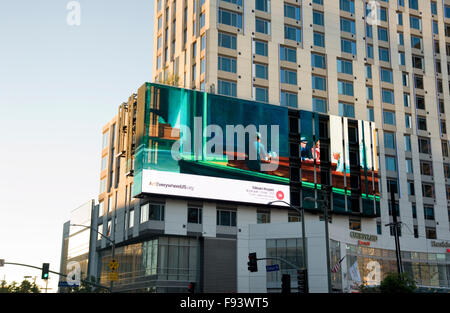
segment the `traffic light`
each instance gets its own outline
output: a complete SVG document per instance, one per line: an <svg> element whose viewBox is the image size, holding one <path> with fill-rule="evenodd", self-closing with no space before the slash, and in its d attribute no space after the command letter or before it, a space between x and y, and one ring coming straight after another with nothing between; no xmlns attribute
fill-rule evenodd
<svg viewBox="0 0 450 313"><path fill-rule="evenodd" d="M282 293L285 294L291 293L291 286L290 275L288 274L283 274L282 277Z"/></svg>
<svg viewBox="0 0 450 313"><path fill-rule="evenodd" d="M190 282L188 286L188 292L191 293L195 293L195 287L196 283L194 282Z"/></svg>
<svg viewBox="0 0 450 313"><path fill-rule="evenodd" d="M248 270L251 272L256 272L258 271L257 262L257 257L256 253L249 253L248 259L249 258L248 266Z"/></svg>
<svg viewBox="0 0 450 313"><path fill-rule="evenodd" d="M300 293L308 293L308 282L307 269L297 270L298 291Z"/></svg>
<svg viewBox="0 0 450 313"><path fill-rule="evenodd" d="M50 264L48 263L43 263L42 266L42 276L41 278L45 280L47 280L49 277L49 268Z"/></svg>

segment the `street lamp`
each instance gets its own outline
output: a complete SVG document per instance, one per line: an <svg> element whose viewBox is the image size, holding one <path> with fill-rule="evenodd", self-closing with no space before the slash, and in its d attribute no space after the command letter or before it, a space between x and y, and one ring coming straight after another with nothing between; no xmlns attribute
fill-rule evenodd
<svg viewBox="0 0 450 313"><path fill-rule="evenodd" d="M77 226L86 228L90 229L94 231L98 234L99 234L109 242L111 243L112 249L112 259L114 259L115 255L115 242L108 237L89 226L77 224L70 224L70 226ZM113 282L111 279L110 284L110 289L112 293L113 286Z"/></svg>
<svg viewBox="0 0 450 313"><path fill-rule="evenodd" d="M304 201L322 203L322 208L324 212L325 229L326 251L327 276L328 286L328 292L331 293L331 285L330 264L329 239L328 222L328 208L329 206L327 189L323 185L322 192L324 200L320 200L310 197L308 197L304 198Z"/></svg>
<svg viewBox="0 0 450 313"><path fill-rule="evenodd" d="M285 204L289 206L292 209L296 211L301 215L302 229L302 235L303 255L303 263L306 270L308 268L307 263L307 249L306 242L305 227L304 208L300 207L294 206L287 202L282 200L275 200L277 201L272 201L268 203L268 205L272 205L274 203L280 202ZM306 280L308 280L307 278L306 276Z"/></svg>

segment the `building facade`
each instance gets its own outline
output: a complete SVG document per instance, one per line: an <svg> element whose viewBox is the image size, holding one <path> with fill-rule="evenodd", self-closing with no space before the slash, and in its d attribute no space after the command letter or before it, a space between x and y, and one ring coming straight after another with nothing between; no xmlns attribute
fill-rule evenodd
<svg viewBox="0 0 450 313"><path fill-rule="evenodd" d="M393 221L389 192L394 189L398 218L402 223L400 240L404 267L421 286L449 287L450 193L450 164L446 120L450 100L448 74L450 47L450 1L408 0L375 1L350 0L275 1L265 0L160 0L155 2L153 80L201 92L193 98L216 94L261 104L268 103L288 110L287 123L296 118L301 121L303 112L312 112L311 120L327 115L329 137L321 141L321 149L331 148L337 133L332 120L346 127L364 120L375 124L377 141L371 146L375 153L372 166L378 169L378 182L350 202L346 192L353 186L351 179L344 183L345 200L339 203L337 193L333 193L331 222L329 226L332 265L342 259L342 270L332 274L333 289L350 290L355 277L355 261L359 268L359 280L373 283L388 272L395 271L395 247L391 229L385 225ZM195 281L200 291L270 292L280 290L280 273L247 273L247 253L256 251L259 257L277 254L299 263L297 250L302 252L300 218L286 208L226 200L214 201L200 197L193 200L164 193L147 193L136 187L143 179L136 157L156 162L165 155L146 153L142 146L144 124L150 126L142 108L149 102L147 84L120 106L118 114L103 130L101 186L97 222L99 229L122 245L124 277L117 283L123 290L162 291L184 291L189 281ZM320 214L311 209L306 213L307 252L311 291L326 292L324 232L320 225ZM313 180L292 184L293 171L289 173L289 189L298 188L298 196L289 194L292 204L304 205L302 196L306 186L313 186L313 197L320 197L319 187L323 177L316 171L326 172L326 168L315 167ZM168 121L158 121L146 132L162 132L164 138L145 143L152 152L177 141L177 135L164 125ZM97 242L97 248L103 259L101 273L106 281L108 245L104 239ZM289 141L299 145L304 131L299 123L298 136L287 135ZM208 265L216 262L227 269L210 270ZM357 190L366 181L359 176ZM343 147L344 153L350 157L351 148ZM370 195L374 208L367 203ZM222 212L227 227L222 226Z"/></svg>

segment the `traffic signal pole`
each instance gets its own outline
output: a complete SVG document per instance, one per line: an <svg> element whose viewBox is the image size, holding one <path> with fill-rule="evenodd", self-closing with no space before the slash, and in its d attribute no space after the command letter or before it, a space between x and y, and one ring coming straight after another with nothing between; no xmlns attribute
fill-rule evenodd
<svg viewBox="0 0 450 313"><path fill-rule="evenodd" d="M43 268L26 264L10 262L4 262L5 265L11 265L22 266L37 269L42 271L43 269ZM103 288L108 290L111 292L110 288L103 286L99 284L93 283L92 282L81 279L79 280L82 282L99 288ZM67 276L68 275L57 272L55 272L50 270L47 272L52 273L67 278Z"/></svg>

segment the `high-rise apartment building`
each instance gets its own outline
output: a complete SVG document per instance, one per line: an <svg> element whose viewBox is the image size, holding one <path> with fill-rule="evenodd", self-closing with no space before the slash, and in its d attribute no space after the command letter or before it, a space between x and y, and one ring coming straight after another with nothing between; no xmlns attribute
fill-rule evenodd
<svg viewBox="0 0 450 313"><path fill-rule="evenodd" d="M329 230L332 265L343 257L342 270L331 275L333 289L347 292L358 279L354 274L357 267L362 282L373 283L389 272L396 272L393 230L387 224L393 221L389 191L394 190L398 219L402 222L400 239L404 269L422 286L450 287L450 164L446 119L450 108L449 66L450 59L450 1L408 0L373 1L347 0L276 1L270 0L155 0L155 12L153 81L186 88L176 91L152 84L145 84L120 107L118 115L103 128L102 172L98 214L92 224L117 242L116 255L122 265L117 286L120 290L185 291L189 281L197 282L198 291L275 292L281 289L280 273L247 273L247 254L256 251L259 257L280 256L300 262L298 257L303 254L299 217L289 209L241 201L220 199L221 195L189 197L146 189L155 186L142 172L157 168L167 171L164 150L180 136L172 128L180 123L169 109L172 102L196 108L183 116L202 115L213 95L232 105L236 105L231 99L249 106L271 104L289 111L289 142L300 145L304 133L311 131L301 125L307 115L320 126L321 116L328 116L326 134L320 148L332 147L334 141L371 136L367 142L373 154L372 164L379 174L371 194L362 191L354 197L352 179L341 192L343 199L333 193ZM327 292L323 222L318 213L310 210L305 215L310 289L314 292ZM292 190L298 187L303 194L308 182L302 169L298 175L290 160L289 171L291 202L298 197ZM107 241L99 237L97 244L102 282L106 283L110 250ZM350 156L364 145L354 139L353 147L342 149ZM314 165L313 187L318 197L318 166ZM183 171L193 171L192 163L183 162ZM336 129L332 125L344 125L349 134ZM291 120L299 121L300 127L293 131ZM284 267L284 273L296 274L294 268ZM290 145L288 158L300 158L292 154ZM205 165L201 169L206 173L212 169ZM216 166L215 171L232 172ZM172 176L156 176L160 181Z"/></svg>
<svg viewBox="0 0 450 313"><path fill-rule="evenodd" d="M154 57L153 76L155 80L199 90L346 117L374 121L379 131L382 202L382 207L387 208L390 188L395 188L400 208L400 218L412 230L403 235L417 238L449 238L450 163L446 119L449 102L449 68L444 66L450 53L450 2L419 0L364 1L358 0L327 1L323 0L299 1L247 0L189 1L155 0ZM385 224L390 218L384 209L378 224Z"/></svg>

